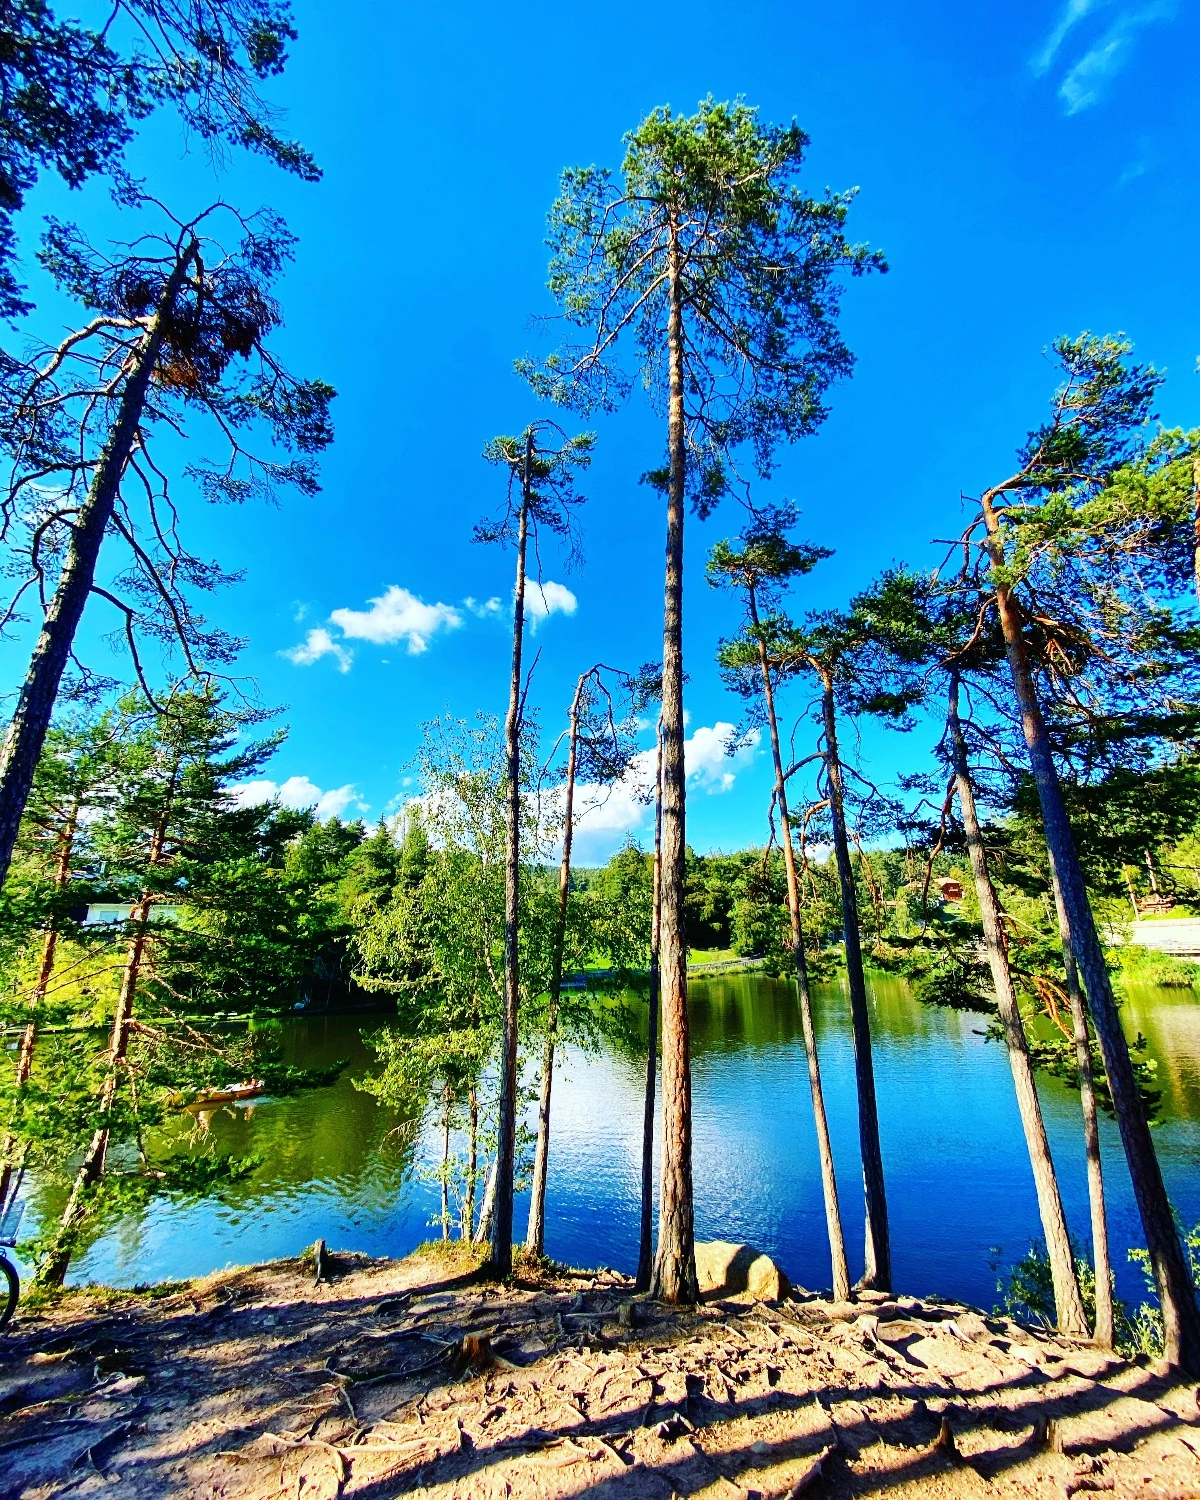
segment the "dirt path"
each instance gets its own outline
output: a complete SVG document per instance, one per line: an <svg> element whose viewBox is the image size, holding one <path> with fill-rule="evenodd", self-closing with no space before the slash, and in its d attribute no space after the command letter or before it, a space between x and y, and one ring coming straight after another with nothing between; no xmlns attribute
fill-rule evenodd
<svg viewBox="0 0 1200 1500"><path fill-rule="evenodd" d="M716 1302L680 1317L650 1304L631 1327L629 1283L607 1272L522 1279L507 1290L458 1275L439 1257L392 1262L338 1256L332 1283L318 1285L300 1261L280 1262L142 1294L72 1294L54 1311L24 1317L0 1343L0 1497L92 1496L299 1497L570 1497L851 1497L884 1493L915 1497L1099 1494L1150 1498L1200 1496L1200 1433L1196 1386L1170 1383L1148 1365L1131 1364L955 1306L902 1299L880 1304Z"/></svg>

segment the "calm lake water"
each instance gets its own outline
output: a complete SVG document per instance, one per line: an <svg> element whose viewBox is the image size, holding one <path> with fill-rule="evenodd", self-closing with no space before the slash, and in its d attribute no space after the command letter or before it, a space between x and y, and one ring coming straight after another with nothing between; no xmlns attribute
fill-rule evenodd
<svg viewBox="0 0 1200 1500"><path fill-rule="evenodd" d="M218 1268L297 1253L321 1235L333 1246L401 1256L431 1234L439 1188L420 1174L439 1152L434 1131L421 1134L353 1085L372 1064L360 1033L381 1023L372 1017L334 1016L284 1022L288 1060L312 1067L348 1057L350 1066L334 1086L215 1114L200 1149L258 1153L263 1164L222 1202L186 1203L161 1200L121 1221L74 1264L69 1280L127 1284L201 1274ZM870 987L877 1082L897 1289L994 1304L998 1277L1038 1232L1036 1203L1004 1051L981 1036L982 1019L919 1005L902 981L876 977ZM692 982L697 1236L748 1241L777 1257L795 1281L815 1289L828 1285L829 1269L805 1060L792 986L744 973ZM632 1269L636 1262L644 1060L614 1043L596 1056L570 1049L556 1073L546 1252L567 1263ZM1200 1001L1190 989L1130 992L1123 1012L1128 1032L1146 1035L1164 1096L1156 1143L1173 1203L1188 1226L1200 1220ZM861 1270L861 1185L847 999L839 986L816 993L817 1026L852 1272ZM1088 1217L1078 1098L1053 1080L1039 1082L1072 1230L1087 1244ZM1114 1124L1101 1121L1114 1255L1121 1294L1141 1299L1143 1282L1125 1256L1141 1235ZM33 1189L24 1228L58 1206ZM517 1209L517 1234L524 1234L525 1199Z"/></svg>

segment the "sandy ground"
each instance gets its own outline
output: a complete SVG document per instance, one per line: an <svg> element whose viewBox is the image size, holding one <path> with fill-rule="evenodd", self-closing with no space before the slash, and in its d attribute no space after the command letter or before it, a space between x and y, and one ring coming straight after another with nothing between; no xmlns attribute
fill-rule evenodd
<svg viewBox="0 0 1200 1500"><path fill-rule="evenodd" d="M1173 1383L1149 1364L1130 1363L954 1305L908 1299L841 1305L803 1297L776 1306L733 1297L681 1315L650 1303L631 1308L629 1282L609 1272L521 1275L508 1288L487 1284L437 1254L398 1262L338 1256L331 1282L318 1285L301 1261L280 1262L138 1294L76 1292L53 1309L21 1316L0 1342L0 1497L97 1496L292 1497L605 1497L851 1497L884 1493L915 1497L1041 1495L1200 1496L1200 1432L1196 1385Z"/></svg>

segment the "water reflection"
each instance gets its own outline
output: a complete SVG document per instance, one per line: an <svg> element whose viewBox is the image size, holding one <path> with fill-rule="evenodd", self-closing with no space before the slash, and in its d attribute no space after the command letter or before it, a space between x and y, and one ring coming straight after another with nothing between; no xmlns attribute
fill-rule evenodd
<svg viewBox="0 0 1200 1500"><path fill-rule="evenodd" d="M418 1173L437 1148L405 1118L352 1086L371 1063L360 1016L288 1021L283 1033L288 1060L317 1067L348 1058L347 1072L328 1089L215 1112L202 1136L189 1116L173 1122L169 1137L177 1148L257 1153L262 1165L221 1203L158 1202L114 1225L75 1266L71 1279L133 1283L295 1253L318 1237L376 1254L402 1254L429 1234L438 1191ZM1036 1204L1003 1050L983 1037L981 1018L921 1006L900 980L876 976L870 987L878 1093L897 1285L906 1290L957 1295L990 1306L998 1270L1021 1254L1037 1230ZM820 1288L830 1279L798 1005L791 984L751 975L728 975L693 983L691 1005L694 1070L696 1217L700 1236L746 1239L774 1253L800 1283ZM574 1263L632 1267L636 1258L645 1016L635 1010L626 1036L590 1056L568 1048L558 1070L548 1203L547 1253ZM1200 1217L1200 1005L1192 991L1140 990L1127 997L1126 1024L1147 1037L1165 1099L1156 1138L1172 1199L1188 1224ZM833 984L815 991L815 1015L852 1270L861 1256L862 1197L847 996ZM1088 1218L1078 1099L1053 1080L1041 1080L1045 1113L1071 1225L1085 1240ZM1139 1296L1142 1284L1124 1254L1141 1237L1114 1125L1102 1121L1115 1258L1123 1294ZM54 1211L51 1200L35 1199L34 1214Z"/></svg>

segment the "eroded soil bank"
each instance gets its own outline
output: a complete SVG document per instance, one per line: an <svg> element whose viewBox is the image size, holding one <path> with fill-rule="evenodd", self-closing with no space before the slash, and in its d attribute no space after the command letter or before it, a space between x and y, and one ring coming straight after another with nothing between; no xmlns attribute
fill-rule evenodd
<svg viewBox="0 0 1200 1500"><path fill-rule="evenodd" d="M802 1297L775 1306L733 1297L682 1315L648 1304L630 1314L630 1283L611 1272L524 1274L504 1288L475 1280L438 1254L396 1262L339 1255L328 1283L315 1284L311 1268L296 1260L230 1272L144 1294L76 1292L52 1310L23 1315L0 1344L0 1497L94 1496L299 1497L624 1497L954 1496L1105 1494L1148 1497L1200 1496L1200 1433L1196 1385L954 1305L909 1299L840 1305Z"/></svg>

